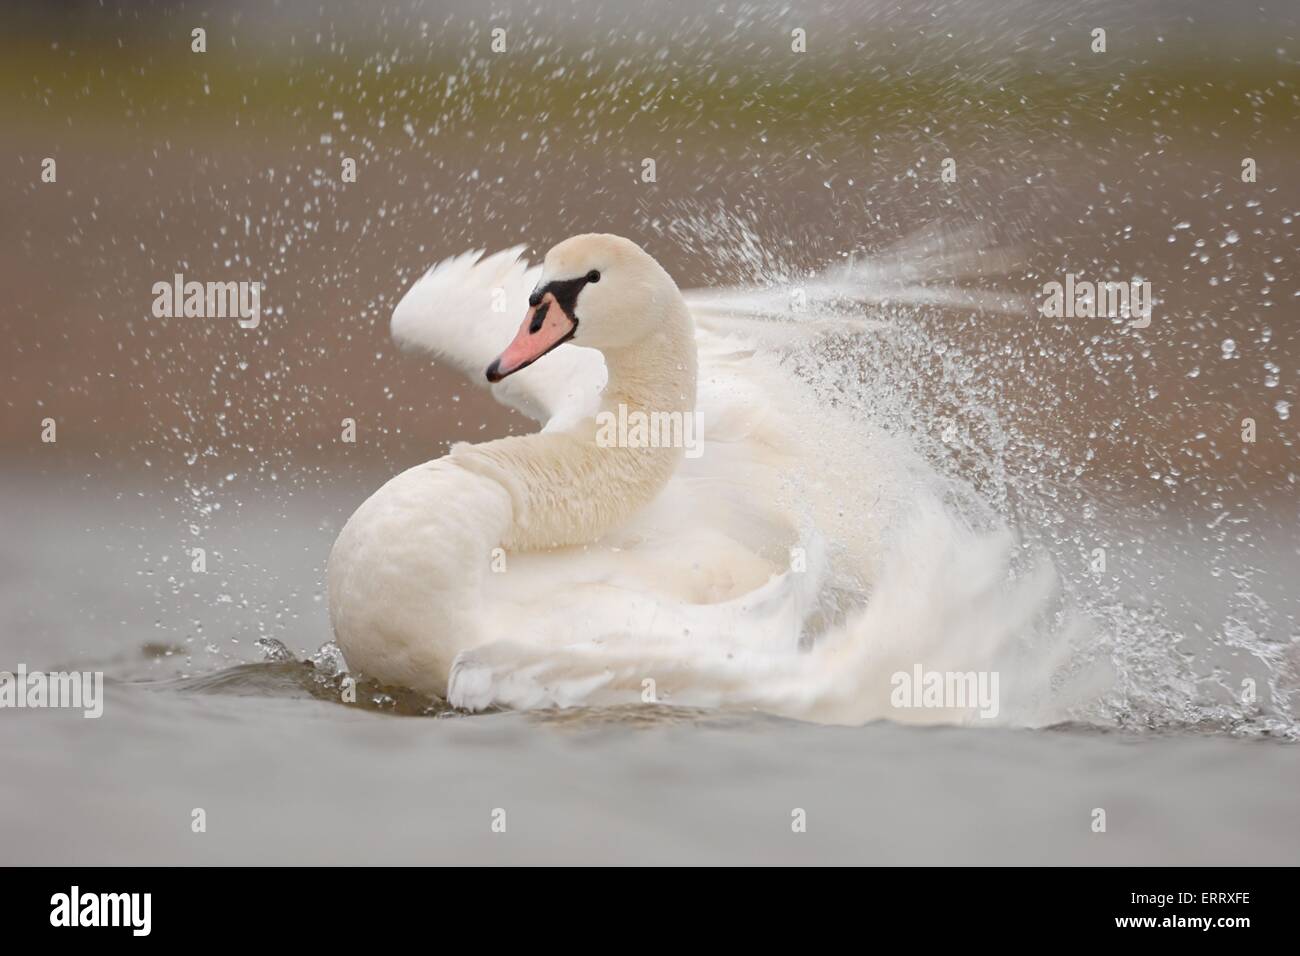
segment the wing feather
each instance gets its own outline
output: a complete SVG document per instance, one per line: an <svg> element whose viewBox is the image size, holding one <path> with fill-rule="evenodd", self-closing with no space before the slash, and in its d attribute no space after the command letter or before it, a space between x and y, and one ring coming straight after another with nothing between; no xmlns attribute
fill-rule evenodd
<svg viewBox="0 0 1300 956"><path fill-rule="evenodd" d="M427 351L463 372L476 384L487 385L484 373L488 365L511 341L527 310L527 299L542 270L521 257L522 245L484 257L481 249L448 258L432 267L412 285L394 310L390 333L400 346ZM545 425L555 428L593 411L607 377L603 359L598 352L570 344L490 388L498 401Z"/></svg>

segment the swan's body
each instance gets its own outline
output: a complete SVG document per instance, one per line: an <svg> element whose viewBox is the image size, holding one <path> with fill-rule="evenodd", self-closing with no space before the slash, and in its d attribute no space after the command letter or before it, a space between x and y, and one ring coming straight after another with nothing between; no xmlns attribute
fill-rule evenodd
<svg viewBox="0 0 1300 956"><path fill-rule="evenodd" d="M881 467L891 444L879 436L864 451L861 426L816 403L750 336L733 331L734 310L705 301L693 313L667 273L638 246L613 236L579 236L551 249L541 269L529 270L513 250L482 260L471 254L436 265L408 292L392 318L397 340L429 349L475 376L486 366L497 398L543 423L540 433L454 447L448 456L406 470L375 492L348 521L329 556L328 585L333 630L351 668L381 681L427 691L469 708L643 700L746 705L821 719L857 721L886 711L889 667L910 667L916 653L898 642L924 626L933 598L909 606L885 595L879 607L862 607L879 568L884 530L900 509L930 517L939 507L912 486L907 466ZM600 413L625 412L694 414L704 442L689 458L680 447L611 447L600 439ZM1001 589L1000 574L966 571L979 588ZM985 627L987 641L1022 623L1017 618ZM510 346L494 360L526 303L528 314ZM919 564L945 557L928 541ZM802 651L823 632L814 653Z"/></svg>
<svg viewBox="0 0 1300 956"><path fill-rule="evenodd" d="M698 332L675 284L651 258L624 240L581 236L569 242L596 245L605 267L604 287L646 285L652 315L610 321L639 325L645 332L625 343L617 330L601 354L570 345L497 387L505 399L546 421L542 433L454 447L449 455L406 471L383 486L351 518L335 545L328 571L334 631L351 665L383 681L446 695L456 655L496 640L545 647L618 636L684 635L693 626L745 629L753 639L766 629L797 643L799 589L781 577L800 538L794 516L779 509L783 480L792 478L798 438L764 392L763 362L746 349ZM493 323L499 331L476 340L503 346L509 326L490 310L491 294L510 283L506 296L522 303L537 276L518 267L513 251L470 266L456 260L433 269L400 305L393 322L396 337L439 348L429 316L454 313L463 324ZM691 413L701 424L705 443L697 458L686 459L683 447L601 447L596 413L617 414L630 412ZM460 339L459 365L485 369L494 352ZM697 360L702 341L707 362L702 401L697 408ZM556 270L581 275L589 269L564 263L562 245ZM595 321L583 316L582 333Z"/></svg>

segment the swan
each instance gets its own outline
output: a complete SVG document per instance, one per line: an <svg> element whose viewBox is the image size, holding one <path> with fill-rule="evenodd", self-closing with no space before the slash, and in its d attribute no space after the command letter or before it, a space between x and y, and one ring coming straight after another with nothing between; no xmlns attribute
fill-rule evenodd
<svg viewBox="0 0 1300 956"><path fill-rule="evenodd" d="M708 340L704 403L698 403L701 336L672 277L632 241L611 235L580 235L549 250L540 270L529 270L513 249L482 260L461 256L434 267L405 297L393 314L392 333L399 342L425 347L491 382L498 398L544 423L539 433L455 446L445 457L409 469L382 486L351 516L332 549L327 570L330 615L335 637L349 665L373 678L475 705L473 690L452 681L458 657L496 641L551 648L591 637L680 635L696 628L748 629L752 640L797 638L798 595L782 572L797 535L792 519L773 504L794 443L788 422L774 414L753 354ZM602 424L639 415L699 422L706 446L690 461L682 442L636 443L601 441ZM511 340L508 314L492 304L526 302L526 315Z"/></svg>
<svg viewBox="0 0 1300 956"><path fill-rule="evenodd" d="M929 664L941 663L948 630L964 614L979 632L971 647L1000 648L1041 602L1042 579L1025 587L1038 595L1011 608L993 599L1005 586L1006 534L976 547L919 480L916 463L898 443L818 399L778 358L791 326L761 320L779 308L753 290L685 296L653 256L625 237L586 233L558 243L532 268L516 248L485 257L477 251L442 261L417 280L393 312L391 331L398 344L428 351L490 386L496 399L539 422L538 432L452 447L447 455L405 470L378 489L356 510L335 540L326 571L333 634L350 668L376 680L433 694L464 710L648 701L709 706L732 704L817 720L859 722L885 713L890 669L909 671L930 640ZM622 427L629 422L666 422L669 441ZM910 552L889 553L886 537L916 543ZM903 512L911 516L908 535L893 533ZM832 278L817 294L843 291Z"/></svg>

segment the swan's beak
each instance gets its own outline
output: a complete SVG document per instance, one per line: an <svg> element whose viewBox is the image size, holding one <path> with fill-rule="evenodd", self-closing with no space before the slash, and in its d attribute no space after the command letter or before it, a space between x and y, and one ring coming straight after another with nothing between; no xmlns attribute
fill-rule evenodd
<svg viewBox="0 0 1300 956"><path fill-rule="evenodd" d="M530 308L514 339L501 354L486 370L487 381L495 383L533 363L548 352L572 338L576 332L577 322L560 306L553 293L547 292L538 305Z"/></svg>

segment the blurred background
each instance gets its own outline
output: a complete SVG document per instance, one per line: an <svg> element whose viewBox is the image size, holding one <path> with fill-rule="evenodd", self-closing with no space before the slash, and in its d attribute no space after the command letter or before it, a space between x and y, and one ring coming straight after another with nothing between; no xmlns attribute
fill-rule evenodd
<svg viewBox="0 0 1300 956"><path fill-rule="evenodd" d="M1277 408L1295 401L1297 152L1295 5L1283 2L1230 10L1217 3L823 3L802 5L585 2L493 5L455 1L420 3L9 3L3 40L5 321L9 349L0 442L13 465L41 469L83 464L145 473L238 471L247 482L316 466L381 471L484 427L504 428L491 400L426 364L395 356L385 329L390 308L416 274L446 254L524 242L534 257L568 234L596 229L627 233L649 246L684 286L798 276L852 253L880 254L925 226L982 223L1024 254L1024 270L1003 284L1029 294L1063 273L1151 281L1157 301L1154 324L1138 336L1100 321L985 316L962 332L1024 427L1087 464L1082 479L1188 502L1218 482L1261 496L1294 489L1294 421ZM153 319L151 284L174 275L263 279L267 320L253 333L226 322ZM357 447L338 449L339 418L363 422ZM41 447L39 419L60 421L58 447ZM1257 419L1262 440L1243 447L1240 417ZM58 183L40 182L42 158L57 159ZM942 158L957 160L957 182L938 181ZM1091 53L1091 29L1106 29L1108 53ZM1241 182L1242 157L1258 161L1258 182ZM207 53L190 52L193 27L207 30ZM790 52L793 28L807 30L807 53ZM1176 486L1157 491L1149 472L1174 473ZM656 159L657 183L641 182L642 158ZM342 158L357 160L357 182L341 182ZM505 28L506 53L490 51L492 27Z"/></svg>
<svg viewBox="0 0 1300 956"><path fill-rule="evenodd" d="M1288 0L1229 6L1213 0L733 3L542 2L10 2L0 37L0 321L7 344L0 362L0 492L9 533L0 560L0 657L45 667L97 664L119 680L188 678L259 658L254 643L272 636L304 656L329 639L322 571L333 537L360 500L390 475L465 441L531 428L457 373L393 348L386 329L393 305L422 270L449 254L523 243L535 259L568 234L610 230L640 241L686 287L748 283L788 286L849 257L878 260L919 282L946 281L1021 297L1023 308L991 313L916 305L878 310L888 328L837 337L797 362L836 370L847 403L915 444L939 470L959 475L1029 537L1037 537L1104 629L1099 653L1114 653L1124 693L1106 717L1123 727L1188 726L1292 738L1297 628L1297 217L1300 213L1297 6ZM1043 285L1070 272L1092 280L1149 280L1156 302L1148 329L1109 319L1048 319L1033 309ZM154 318L152 285L179 273L199 281L262 280L262 324L245 330L232 319ZM1004 271L945 276L934 240L983 243L1011 264ZM1242 673L1259 677L1263 711L1233 704ZM1089 572L1089 554L1103 544L1113 556L1105 574ZM194 546L208 550L208 574L191 573ZM356 444L341 442L343 418L356 420ZM206 53L191 52L194 29L206 30ZM42 182L44 159L57 161L57 182ZM41 441L44 419L56 420L57 442ZM956 182L941 181L944 159L956 160ZM342 180L343 159L356 159L356 182ZM1106 53L1092 52L1095 28L1106 30ZM655 159L656 182L642 181L643 159ZM1256 182L1242 182L1243 159L1255 160ZM793 30L806 31L806 53L792 51ZM1256 441L1242 441L1243 418L1256 422Z"/></svg>

